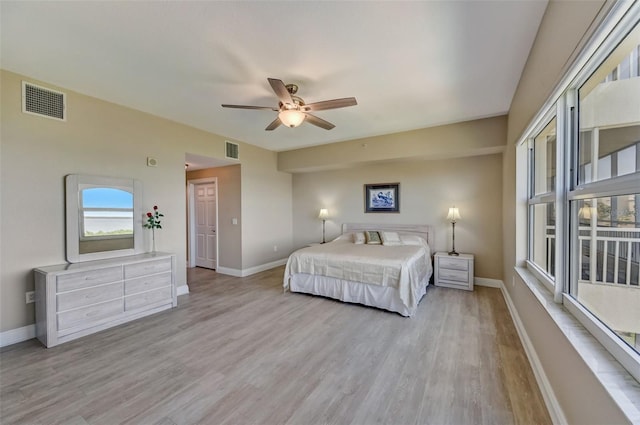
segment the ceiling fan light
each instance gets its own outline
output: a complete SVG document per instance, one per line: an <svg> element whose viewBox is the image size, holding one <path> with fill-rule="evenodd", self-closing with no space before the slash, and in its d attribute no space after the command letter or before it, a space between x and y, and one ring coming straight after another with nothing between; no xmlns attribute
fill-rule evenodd
<svg viewBox="0 0 640 425"><path fill-rule="evenodd" d="M291 127L295 127L299 126L303 122L305 118L305 114L297 110L289 109L291 110L284 110L280 111L278 116L281 122L286 126Z"/></svg>

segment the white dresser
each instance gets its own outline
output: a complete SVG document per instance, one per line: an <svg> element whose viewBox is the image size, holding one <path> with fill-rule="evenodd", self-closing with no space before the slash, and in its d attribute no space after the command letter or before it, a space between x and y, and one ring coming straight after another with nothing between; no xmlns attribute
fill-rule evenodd
<svg viewBox="0 0 640 425"><path fill-rule="evenodd" d="M460 254L457 256L451 256L444 252L437 252L434 257L435 267L435 275L434 282L436 286L450 287L472 291L474 286L474 256L470 254Z"/></svg>
<svg viewBox="0 0 640 425"><path fill-rule="evenodd" d="M45 346L50 347L114 326L176 306L177 302L175 283L175 255L167 253L149 253L106 260L48 266L35 269L36 329L36 336Z"/></svg>

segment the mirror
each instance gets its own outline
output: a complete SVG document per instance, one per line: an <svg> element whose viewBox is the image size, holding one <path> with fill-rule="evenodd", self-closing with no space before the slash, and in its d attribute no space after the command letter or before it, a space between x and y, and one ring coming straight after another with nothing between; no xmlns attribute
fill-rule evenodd
<svg viewBox="0 0 640 425"><path fill-rule="evenodd" d="M131 255L143 252L141 209L140 205L142 197L141 183L133 179L129 179L75 174L66 176L66 207L67 261L72 263Z"/></svg>

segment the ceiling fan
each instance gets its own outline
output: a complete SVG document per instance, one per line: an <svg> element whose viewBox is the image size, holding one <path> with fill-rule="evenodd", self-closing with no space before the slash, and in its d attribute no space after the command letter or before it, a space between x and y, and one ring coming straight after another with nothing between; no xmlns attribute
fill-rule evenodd
<svg viewBox="0 0 640 425"><path fill-rule="evenodd" d="M280 79L268 78L269 83L279 99L278 107L255 106L223 104L221 106L227 108L251 109L262 110L270 110L278 112L278 117L264 129L270 132L282 124L289 127L296 127L300 125L305 121L327 130L333 129L335 125L308 112L333 109L357 105L357 100L353 97L329 100L306 104L303 99L297 96L298 86L294 84L285 84Z"/></svg>

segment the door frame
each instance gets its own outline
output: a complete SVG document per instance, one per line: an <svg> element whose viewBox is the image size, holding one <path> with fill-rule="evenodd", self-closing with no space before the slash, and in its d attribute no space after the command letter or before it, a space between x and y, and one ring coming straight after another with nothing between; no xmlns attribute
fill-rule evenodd
<svg viewBox="0 0 640 425"><path fill-rule="evenodd" d="M216 253L215 257L216 263L216 270L220 267L219 260L219 247L220 233L218 211L219 198L218 197L218 181L217 177L208 177L204 178L187 180L187 205L188 227L188 241L187 246L188 262L187 267L192 268L196 267L196 258L195 254L196 250L196 246L195 203L195 184L215 183L215 192L216 204L215 208L216 212Z"/></svg>

